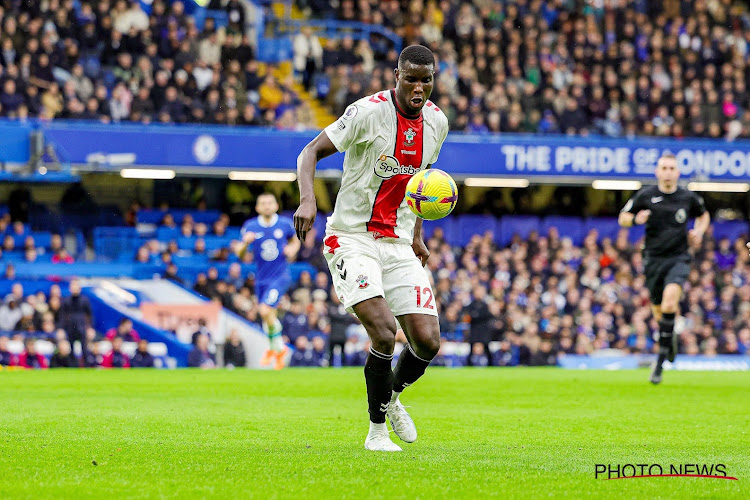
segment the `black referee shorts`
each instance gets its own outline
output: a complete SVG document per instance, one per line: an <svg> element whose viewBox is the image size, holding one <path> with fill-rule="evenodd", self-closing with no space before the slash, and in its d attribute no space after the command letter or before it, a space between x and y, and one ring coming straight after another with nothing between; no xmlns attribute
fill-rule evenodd
<svg viewBox="0 0 750 500"><path fill-rule="evenodd" d="M674 283L682 287L689 276L690 270L690 256L686 254L682 254L674 257L647 257L645 265L645 269L646 285L649 290L651 303L656 305L660 305L662 301L664 288L669 284Z"/></svg>

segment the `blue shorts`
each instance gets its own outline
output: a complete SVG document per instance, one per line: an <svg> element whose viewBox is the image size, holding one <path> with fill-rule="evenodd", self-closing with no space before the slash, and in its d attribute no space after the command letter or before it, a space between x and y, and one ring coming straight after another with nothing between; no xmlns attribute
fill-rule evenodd
<svg viewBox="0 0 750 500"><path fill-rule="evenodd" d="M281 297L291 286L291 277L285 276L266 282L256 282L256 294L258 298L259 304L265 304L271 307L276 307Z"/></svg>

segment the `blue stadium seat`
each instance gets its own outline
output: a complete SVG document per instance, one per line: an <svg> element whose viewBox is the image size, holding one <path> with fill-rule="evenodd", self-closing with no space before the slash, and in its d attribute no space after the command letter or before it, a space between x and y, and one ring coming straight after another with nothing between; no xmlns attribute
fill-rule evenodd
<svg viewBox="0 0 750 500"><path fill-rule="evenodd" d="M230 247L231 243L231 238L224 236L206 236L204 239L206 245L206 249L209 251L217 250L221 248L226 248Z"/></svg>
<svg viewBox="0 0 750 500"><path fill-rule="evenodd" d="M433 221L423 221L423 234L426 239L431 237L436 227L443 230L445 240L451 245L460 245L460 233L455 229L459 227L456 216L455 218L450 216L445 218Z"/></svg>
<svg viewBox="0 0 750 500"><path fill-rule="evenodd" d="M733 241L742 236L746 236L749 234L748 229L748 224L743 221L717 221L712 224L714 239L719 240L726 237Z"/></svg>
<svg viewBox="0 0 750 500"><path fill-rule="evenodd" d="M195 242L198 238L193 236L189 237L181 236L177 238L177 244L180 249L188 249L190 250L194 248Z"/></svg>
<svg viewBox="0 0 750 500"><path fill-rule="evenodd" d="M94 229L94 250L97 255L112 259L116 259L122 254L129 254L132 258L137 247L141 244L141 240L135 228L129 227L98 227Z"/></svg>
<svg viewBox="0 0 750 500"><path fill-rule="evenodd" d="M170 209L168 212L172 215L178 226L185 215L191 215L195 223L199 223L212 224L219 219L221 212L217 210L207 210L203 211L186 209ZM167 211L147 209L138 211L137 219L139 223L156 224L160 224Z"/></svg>
<svg viewBox="0 0 750 500"><path fill-rule="evenodd" d="M634 244L644 237L645 233L645 225L635 225L629 228L628 239L631 244Z"/></svg>
<svg viewBox="0 0 750 500"><path fill-rule="evenodd" d="M585 220L584 225L585 236L592 229L596 229L599 235L597 240L600 241L604 238L609 238L615 240L620 229L617 219L612 217L590 217Z"/></svg>
<svg viewBox="0 0 750 500"><path fill-rule="evenodd" d="M156 231L156 238L160 241L167 241L179 238L180 237L180 233L179 229L175 228L165 227L158 227Z"/></svg>
<svg viewBox="0 0 750 500"><path fill-rule="evenodd" d="M561 238L566 237L571 238L575 245L580 245L585 235L584 222L580 217L564 216L547 216L542 221L540 229L541 235L546 236L550 228L555 227L558 231Z"/></svg>
<svg viewBox="0 0 750 500"><path fill-rule="evenodd" d="M501 246L506 246L511 242L514 235L517 234L522 238L527 238L532 231L539 231L540 225L540 218L536 216L521 216L509 215L501 218L499 223L500 229L500 241Z"/></svg>
<svg viewBox="0 0 750 500"><path fill-rule="evenodd" d="M485 232L489 231L493 233L493 239L497 240L497 221L495 217L491 215L474 215L468 214L458 216L456 222L458 224L459 240L459 245L465 245L470 241L472 236L477 235L483 236Z"/></svg>

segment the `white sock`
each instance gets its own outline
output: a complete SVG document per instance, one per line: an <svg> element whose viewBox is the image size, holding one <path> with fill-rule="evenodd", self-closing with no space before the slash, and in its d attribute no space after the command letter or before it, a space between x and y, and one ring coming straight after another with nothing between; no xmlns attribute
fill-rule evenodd
<svg viewBox="0 0 750 500"><path fill-rule="evenodd" d="M393 404L397 401L401 393L399 392L393 391L392 394L390 402Z"/></svg>
<svg viewBox="0 0 750 500"><path fill-rule="evenodd" d="M278 352L279 352L283 351L284 347L284 345L281 334L275 334L271 339L271 350Z"/></svg>
<svg viewBox="0 0 750 500"><path fill-rule="evenodd" d="M387 427L385 422L381 423L375 423L371 421L370 420L369 434L371 434L374 432L379 431L383 431L387 432Z"/></svg>

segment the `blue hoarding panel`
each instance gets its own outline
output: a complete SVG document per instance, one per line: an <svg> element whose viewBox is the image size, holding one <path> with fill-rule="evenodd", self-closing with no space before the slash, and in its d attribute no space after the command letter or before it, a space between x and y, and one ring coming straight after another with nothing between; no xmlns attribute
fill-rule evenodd
<svg viewBox="0 0 750 500"><path fill-rule="evenodd" d="M732 180L750 181L750 141L696 140L639 138L633 139L591 138L524 135L473 135L451 134L442 148L438 165L454 175L487 175L532 177L605 178L628 178L651 179L659 156L665 152L674 152L684 177L697 179ZM179 167L221 167L237 169L295 169L298 153L318 132L292 132L253 127L119 124L113 125L79 122L54 122L41 125L48 141L54 144L62 160L74 163L87 163L90 154L135 154L135 165ZM337 154L319 164L320 169L342 169L343 155ZM16 154L29 145L18 138L13 142Z"/></svg>

